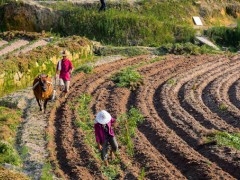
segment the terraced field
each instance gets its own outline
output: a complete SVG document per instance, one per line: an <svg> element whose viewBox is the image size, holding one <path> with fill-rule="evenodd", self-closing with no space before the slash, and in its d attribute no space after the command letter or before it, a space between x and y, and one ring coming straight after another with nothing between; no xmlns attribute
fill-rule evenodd
<svg viewBox="0 0 240 180"><path fill-rule="evenodd" d="M240 98L239 94L240 88L239 75L240 65L240 56L228 57L222 55L180 56L169 55L158 61L152 61L152 56L144 55L132 58L125 59L95 67L93 74L86 75L82 73L75 76L69 96L65 99L59 99L58 107L51 110L50 115L50 128L55 129L54 138L51 143L55 144L55 151L51 152L52 158L57 160L62 175L70 179L105 179L101 166L101 161L97 158L93 149L86 141L86 135L82 128L77 128L74 122L78 117L77 108L73 108L70 102L74 102L74 107L79 107L79 101L75 101L84 93L92 96L89 107L92 119L99 110L106 109L115 117L129 110L132 105L140 110L146 119L138 126L134 140L134 156L129 156L126 152L126 147L120 146L120 166L117 179L137 179L144 168L144 178L149 179L240 179L240 151L231 148L218 146L213 143L207 144L201 143L204 137L215 130L231 132L240 132ZM144 78L144 84L135 91L131 91L126 88L117 87L110 79L111 75L123 68L137 64L137 69Z"/></svg>

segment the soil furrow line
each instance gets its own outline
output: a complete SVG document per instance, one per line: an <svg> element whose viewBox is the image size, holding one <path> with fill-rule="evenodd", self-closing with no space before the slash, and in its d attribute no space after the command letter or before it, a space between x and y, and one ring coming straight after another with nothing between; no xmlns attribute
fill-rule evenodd
<svg viewBox="0 0 240 180"><path fill-rule="evenodd" d="M230 102L228 95L228 91L231 85L238 79L239 79L239 72L240 68L239 67L229 72L225 73L216 79L212 85L213 85L211 89L211 93L214 97L215 101L218 105L219 107L222 103L222 105L226 106L226 113L230 115L236 119L240 119L240 113L239 109L232 105ZM240 127L240 123L236 122L237 123L233 126Z"/></svg>
<svg viewBox="0 0 240 180"><path fill-rule="evenodd" d="M210 167L208 164L209 160L203 157L186 144L186 142L179 138L177 134L173 130L169 129L159 117L154 107L153 102L148 102L152 100L153 95L148 93L150 92L144 88L138 91L137 97L137 101L136 105L140 108L141 112L145 115L146 119L142 125L138 128L145 136L152 145L162 154L166 157L168 161L175 165L187 179L216 179L220 178L227 179L234 179L230 175L224 172L218 167L213 163Z"/></svg>
<svg viewBox="0 0 240 180"><path fill-rule="evenodd" d="M208 172L201 171L196 172L196 169L200 169L204 169L208 171L210 170L207 164L208 160L203 157L192 149L174 133L171 130L167 128L161 119L160 120L157 112L156 112L152 101L157 101L153 98L154 96L154 91L151 86L156 85L155 80L144 89L145 93L141 94L141 90L137 96L139 98L138 107L140 107L143 112L144 110L146 118L148 119L141 129L141 130L152 144L163 154L166 156L169 161L176 165L183 174L189 178L193 176L196 177L208 176ZM199 159L197 158L204 159L203 162L197 165L189 167L190 162L194 159ZM216 165L211 171L219 171L220 174L215 174L216 176L220 176L227 173L221 171ZM175 72L176 67L173 67L172 71L165 74L166 71L162 73L162 77L169 75L173 73L177 74ZM181 71L185 71L188 63L183 63L182 66ZM164 78L158 77L158 81L162 82L166 81L167 77ZM174 140L168 138L169 134L171 135L174 134ZM180 150L183 145L185 150ZM190 155L185 153L191 151ZM147 106L144 105L147 103L151 104ZM176 137L176 145L174 142ZM151 100L148 103L147 99ZM190 170L195 167L193 171ZM193 172L196 175L192 175ZM159 130L161 126L161 131ZM179 71L181 70L178 67ZM162 106L158 106L159 108ZM196 168L196 166L200 166L198 167Z"/></svg>
<svg viewBox="0 0 240 180"><path fill-rule="evenodd" d="M239 109L240 109L240 80L238 80L232 84L229 88L228 95L229 93L229 98L232 104Z"/></svg>
<svg viewBox="0 0 240 180"><path fill-rule="evenodd" d="M179 103L177 99L177 95L173 92L178 92L181 85L186 82L192 77L196 75L201 75L204 71L206 72L210 70L211 70L212 66L206 64L205 63L203 68L194 68L192 71L192 75L190 70L185 74L179 74L180 78L185 77L181 79L177 79L174 81L179 82L175 85L170 86L167 84L162 86L166 86L170 87L165 89L165 93L161 96L162 102L164 102L164 98L166 98L165 101L169 103L165 105L165 110L169 112L168 113L169 118L175 121L179 121L176 123L172 124L176 131L176 127L180 133L177 134L180 136L191 146L196 150L197 150L198 140L201 136L201 132L203 135L208 130L203 127L200 128L201 125L197 126L196 123L194 125L195 119L190 116L189 115L189 114L184 111L177 111L181 108L178 109ZM230 160L223 159L217 154L213 152L209 152L207 155L207 153L201 154L203 155L210 160L214 162L223 169L236 177L239 177L238 173L234 170L238 168L239 167L232 164ZM195 138L191 131L188 130L191 128L191 130L198 129L200 129L200 131L195 131L196 133ZM213 67L219 66L216 62ZM188 126L184 127L184 126L189 123L191 127ZM234 69L235 68L235 64L233 64ZM181 124L182 122L186 122L183 124ZM168 97L173 97L172 99ZM197 144L194 144L194 140L195 142ZM230 67L229 69L226 71L229 71ZM157 93L156 96L158 97ZM188 133L186 132L189 131Z"/></svg>
<svg viewBox="0 0 240 180"><path fill-rule="evenodd" d="M215 92L213 88L212 88L214 84L215 80L213 80L205 87L203 91L202 98L204 103L212 112L217 114L218 116L229 124L233 126L234 127L240 128L240 123L236 120L240 117L233 117L235 116L227 111L225 111L220 109L220 105L216 99L215 100L214 94Z"/></svg>
<svg viewBox="0 0 240 180"><path fill-rule="evenodd" d="M170 79L173 80L174 84L168 84L169 80L165 83L160 86L157 90L161 91L160 92L155 94L157 99L159 97L161 100L161 104L163 108L168 115L172 122L170 122L173 129L178 129L178 134L187 142L193 147L197 145L198 143L198 138L204 133L208 130L204 127L189 114L181 107L179 102L178 99L178 93L182 85L183 84L188 81L192 79L192 78L212 69L213 68L223 63L220 61L218 62L207 62L200 66L198 66L188 71L181 74L178 74L174 77Z"/></svg>
<svg viewBox="0 0 240 180"><path fill-rule="evenodd" d="M81 177L78 171L77 165L75 161L78 157L76 155L78 148L73 147L74 143L76 142L77 138L73 141L74 136L81 137L78 130L74 132L74 129L71 117L66 117L62 116L57 117L57 119L61 119L60 125L56 123L55 124L57 131L56 137L57 147L61 150L57 151L58 159L60 159L61 166L64 171L68 176L72 178L76 178ZM88 92L92 92L99 84L103 83L105 79L113 70L117 70L121 67L134 64L138 62L143 60L147 60L148 56L144 55L145 56L140 56L133 58L122 60L123 62L118 61L113 63L102 66L97 67L95 70L95 74L88 76L88 79L85 79L84 83L82 84L84 78L74 78L70 93L68 98L74 98L78 96L78 91L79 93ZM62 108L57 112L60 113L63 108ZM75 87L79 90L76 92ZM65 163L66 169L64 166Z"/></svg>
<svg viewBox="0 0 240 180"><path fill-rule="evenodd" d="M173 179L177 178L179 179L183 179L185 178L172 164L167 161L165 157L160 154L155 148L151 146L151 144L144 136L140 131L136 130L136 136L133 140L134 144L134 161L132 160L130 161L141 164L139 165L146 170L146 174L145 177L151 179L156 179L156 177L163 179ZM115 88L112 92L107 105L106 106L110 108L112 113L117 115L118 114L123 113L127 111L127 107L129 109L135 100L135 96L131 94L129 90L125 88ZM140 174L140 167L138 167L137 175L138 174ZM131 164L135 167L136 165Z"/></svg>
<svg viewBox="0 0 240 180"><path fill-rule="evenodd" d="M207 86L208 83L218 76L222 74L222 72L228 68L228 64L224 63L224 64L212 70L194 78L190 81L184 84L181 88L179 92L179 96L180 102L182 107L198 121L204 126L210 129L212 128L218 130L222 130L235 131L236 129L228 124L209 109L208 108L203 102L201 98L202 93L203 89Z"/></svg>
<svg viewBox="0 0 240 180"><path fill-rule="evenodd" d="M94 94L91 104L95 104L93 102L97 103L93 106L90 106L92 110L96 114L99 110L106 109L113 117L117 117L117 113L114 110L112 106L114 105L115 101L111 101L112 97L112 94L117 97L123 95L124 98L125 96L125 92L123 89L119 91L121 92L115 93L114 85L112 81L106 81L103 83L99 85L96 90L93 91L96 93L88 92L89 93ZM132 164L131 159L129 159L125 152L127 151L122 147L121 150L121 161L120 163L122 172L120 172L120 177L118 178L131 179L137 179L138 175L140 171L139 167L138 167L134 164ZM129 163L131 163L131 166L129 166ZM110 101L110 107L109 105L108 101L109 103Z"/></svg>

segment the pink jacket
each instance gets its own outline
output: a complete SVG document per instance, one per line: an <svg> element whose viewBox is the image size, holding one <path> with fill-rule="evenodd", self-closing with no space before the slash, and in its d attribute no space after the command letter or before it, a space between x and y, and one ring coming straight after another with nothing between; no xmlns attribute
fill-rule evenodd
<svg viewBox="0 0 240 180"><path fill-rule="evenodd" d="M64 59L66 60L61 60L61 67L60 74L59 78L64 79L62 80L69 81L70 79L70 70L74 68L73 67L72 62L68 59ZM58 67L59 69L59 64L60 62L58 62L57 67L57 71L59 70Z"/></svg>
<svg viewBox="0 0 240 180"><path fill-rule="evenodd" d="M103 126L99 123L95 123L94 125L96 140L96 142L102 144L104 141L105 136L104 134L104 130ZM113 117L107 125L109 130L109 134L112 136L114 136L114 132L112 128L112 124L116 121Z"/></svg>

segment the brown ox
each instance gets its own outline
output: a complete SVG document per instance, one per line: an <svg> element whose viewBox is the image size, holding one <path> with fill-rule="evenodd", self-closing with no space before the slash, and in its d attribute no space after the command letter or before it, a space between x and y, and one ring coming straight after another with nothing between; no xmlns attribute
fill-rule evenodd
<svg viewBox="0 0 240 180"><path fill-rule="evenodd" d="M40 111L42 111L42 101L44 101L44 113L46 113L46 109L47 103L53 96L54 90L53 91L53 86L51 78L46 75L42 74L40 75L34 79L33 86L33 91L37 101L40 108Z"/></svg>

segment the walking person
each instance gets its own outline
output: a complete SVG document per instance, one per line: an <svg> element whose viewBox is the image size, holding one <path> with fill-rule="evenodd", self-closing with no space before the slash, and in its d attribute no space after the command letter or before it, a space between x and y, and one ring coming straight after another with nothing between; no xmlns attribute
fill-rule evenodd
<svg viewBox="0 0 240 180"><path fill-rule="evenodd" d="M100 0L101 4L101 6L99 10L99 12L103 10L105 11L106 9L106 0Z"/></svg>
<svg viewBox="0 0 240 180"><path fill-rule="evenodd" d="M70 81L70 76L73 70L74 69L71 61L67 58L68 54L69 53L65 50L64 49L61 53L62 57L63 58L59 61L58 62L56 70L56 78L59 74L59 80L60 80L59 84L62 85L63 85L63 90L64 96L65 98L68 91L69 93Z"/></svg>
<svg viewBox="0 0 240 180"><path fill-rule="evenodd" d="M108 166L108 151L110 145L111 147L111 157L113 160L113 153L116 153L118 149L118 144L116 140L114 132L112 127L116 125L116 119L112 118L110 114L107 111L103 110L99 112L98 112L96 116L96 118L94 122L94 126L96 141L99 149L101 153L101 158L104 162L105 165Z"/></svg>

